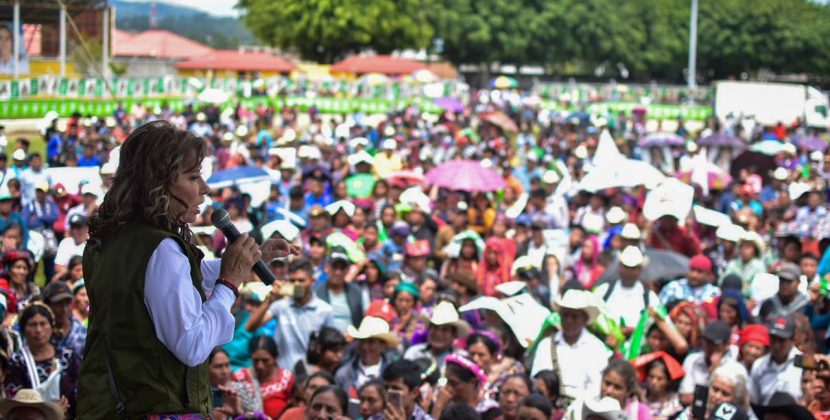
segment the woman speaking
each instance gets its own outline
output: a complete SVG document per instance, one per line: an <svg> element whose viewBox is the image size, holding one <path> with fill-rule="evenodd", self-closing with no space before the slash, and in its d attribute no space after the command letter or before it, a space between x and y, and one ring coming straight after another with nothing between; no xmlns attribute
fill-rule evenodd
<svg viewBox="0 0 830 420"><path fill-rule="evenodd" d="M90 302L89 330L79 380L78 417L86 419L202 418L209 413L211 397L207 360L212 348L232 340L234 318L230 311L241 283L249 277L254 262L265 256L268 260L299 251L284 241L271 240L259 247L252 238L242 235L227 248L221 260L203 260L188 225L195 220L208 188L200 172L207 148L203 140L166 122L156 121L136 129L121 146L119 165L112 184L98 212L90 220L90 238L84 256L85 283Z"/></svg>

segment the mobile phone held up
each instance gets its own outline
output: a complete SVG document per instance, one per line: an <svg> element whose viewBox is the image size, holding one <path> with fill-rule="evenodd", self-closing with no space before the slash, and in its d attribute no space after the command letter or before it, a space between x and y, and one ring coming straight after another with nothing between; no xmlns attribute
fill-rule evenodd
<svg viewBox="0 0 830 420"><path fill-rule="evenodd" d="M212 403L212 408L219 408L224 406L224 391L217 388L211 387Z"/></svg>
<svg viewBox="0 0 830 420"><path fill-rule="evenodd" d="M400 391L394 390L390 390L386 392L387 398L388 403L392 406L396 407L401 412L403 412L403 395Z"/></svg>
<svg viewBox="0 0 830 420"><path fill-rule="evenodd" d="M794 361L795 366L803 369L816 371L821 370L830 370L830 366L825 362L816 360L814 356L801 354L795 356Z"/></svg>

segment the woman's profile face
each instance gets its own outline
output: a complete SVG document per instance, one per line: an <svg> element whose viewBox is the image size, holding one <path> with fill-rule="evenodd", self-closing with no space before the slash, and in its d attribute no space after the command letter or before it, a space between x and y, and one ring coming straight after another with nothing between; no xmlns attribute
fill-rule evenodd
<svg viewBox="0 0 830 420"><path fill-rule="evenodd" d="M209 193L209 189L202 176L200 166L197 166L190 171L180 173L170 187L169 190L171 197L169 206L171 214L179 218L180 221L187 223L194 223L197 217L200 213L199 207L204 201L204 196Z"/></svg>
<svg viewBox="0 0 830 420"><path fill-rule="evenodd" d="M71 270L70 271L70 275L72 282L78 281L79 280L83 278L83 266L82 264L78 264L74 266L73 266Z"/></svg>

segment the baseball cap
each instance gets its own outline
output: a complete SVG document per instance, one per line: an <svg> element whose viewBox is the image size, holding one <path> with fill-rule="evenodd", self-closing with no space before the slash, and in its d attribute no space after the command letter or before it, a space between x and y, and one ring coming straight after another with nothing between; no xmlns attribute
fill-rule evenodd
<svg viewBox="0 0 830 420"><path fill-rule="evenodd" d="M333 247L329 255L329 262L342 261L350 264L350 260L347 254L345 249L341 247Z"/></svg>
<svg viewBox="0 0 830 420"><path fill-rule="evenodd" d="M780 280L798 280L801 274L800 269L797 265L791 262L781 262L777 270L776 269L776 274Z"/></svg>
<svg viewBox="0 0 830 420"><path fill-rule="evenodd" d="M704 327L702 336L717 345L726 343L731 339L732 329L724 321L716 320L709 323Z"/></svg>
<svg viewBox="0 0 830 420"><path fill-rule="evenodd" d="M700 254L696 255L690 259L689 264L690 270L694 270L699 271L706 273L711 273L712 269L712 263L710 259L704 255Z"/></svg>
<svg viewBox="0 0 830 420"><path fill-rule="evenodd" d="M789 339L793 337L795 332L795 319L791 316L783 316L775 318L770 324L769 327L769 336L775 336L781 338Z"/></svg>
<svg viewBox="0 0 830 420"><path fill-rule="evenodd" d="M74 296L66 283L62 281L54 281L46 286L42 292L42 296L44 301L49 304L58 302L65 299L72 299Z"/></svg>
<svg viewBox="0 0 830 420"><path fill-rule="evenodd" d="M69 220L69 224L70 228L87 226L88 218L80 214L75 214L71 216Z"/></svg>

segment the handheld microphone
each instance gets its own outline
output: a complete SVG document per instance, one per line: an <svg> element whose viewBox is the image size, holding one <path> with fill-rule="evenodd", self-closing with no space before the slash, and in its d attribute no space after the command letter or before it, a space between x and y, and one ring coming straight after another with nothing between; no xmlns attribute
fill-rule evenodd
<svg viewBox="0 0 830 420"><path fill-rule="evenodd" d="M214 226L223 232L229 243L233 243L241 234L231 221L228 213L223 209L217 207L212 214L211 221ZM254 264L252 269L262 282L269 286L277 279L270 270L265 262L261 259Z"/></svg>

